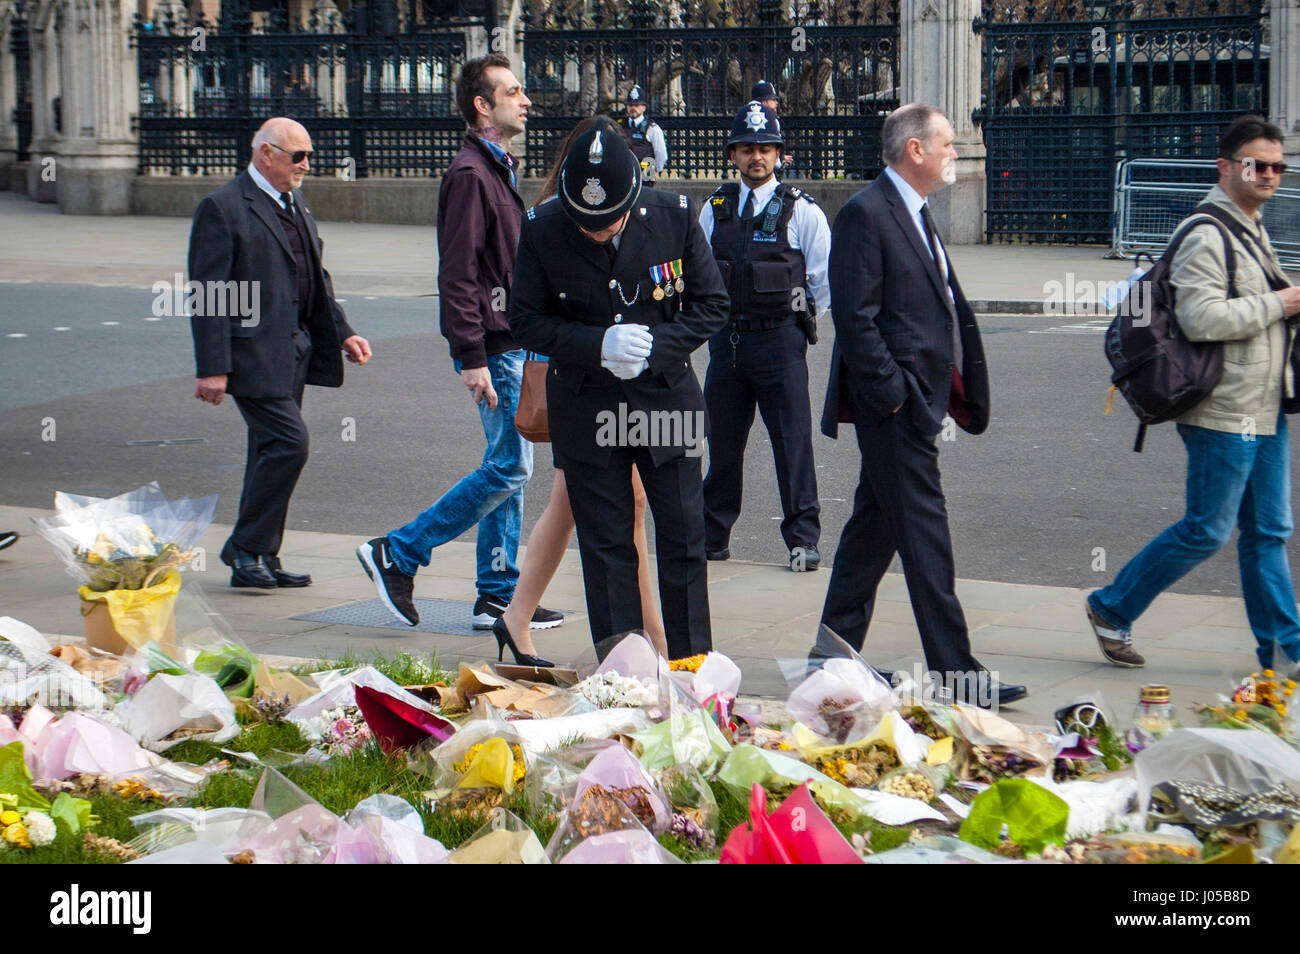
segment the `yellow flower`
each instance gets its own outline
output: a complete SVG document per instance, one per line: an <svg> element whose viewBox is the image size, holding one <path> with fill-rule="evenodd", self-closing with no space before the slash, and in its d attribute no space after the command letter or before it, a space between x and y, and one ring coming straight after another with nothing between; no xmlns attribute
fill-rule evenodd
<svg viewBox="0 0 1300 954"><path fill-rule="evenodd" d="M1240 721L1245 721L1247 717L1247 713L1243 710L1237 710L1234 714L1234 718Z"/></svg>
<svg viewBox="0 0 1300 954"><path fill-rule="evenodd" d="M17 812L12 810L8 810L0 813L0 826L7 826L15 824L21 821L21 815Z"/></svg>
<svg viewBox="0 0 1300 954"><path fill-rule="evenodd" d="M4 830L4 839L7 843L30 849L31 846L26 827L20 823L8 825Z"/></svg>
<svg viewBox="0 0 1300 954"><path fill-rule="evenodd" d="M670 671L680 671L697 672L708 654L698 654L693 656L674 660L670 660Z"/></svg>
<svg viewBox="0 0 1300 954"><path fill-rule="evenodd" d="M1294 689L1288 688L1283 690L1283 695L1286 697L1290 697L1293 693Z"/></svg>
<svg viewBox="0 0 1300 954"><path fill-rule="evenodd" d="M1263 671L1263 676L1269 679L1273 678L1275 674L1272 669L1267 669Z"/></svg>
<svg viewBox="0 0 1300 954"><path fill-rule="evenodd" d="M1284 704L1279 704L1277 711L1278 711L1280 715L1285 716L1287 715L1287 706Z"/></svg>

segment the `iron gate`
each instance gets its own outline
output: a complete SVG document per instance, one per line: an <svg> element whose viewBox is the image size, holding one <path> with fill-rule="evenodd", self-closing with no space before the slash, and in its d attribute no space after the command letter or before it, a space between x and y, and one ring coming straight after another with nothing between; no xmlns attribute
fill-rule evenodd
<svg viewBox="0 0 1300 954"><path fill-rule="evenodd" d="M1266 114L1269 60L1267 0L1131 0L1085 4L1062 0L1041 4L987 0L973 27L983 34L985 89L975 120L981 123L987 152L986 234L989 241L1109 243L1116 163L1123 158L1214 158L1220 132L1234 117L1248 112Z"/></svg>
<svg viewBox="0 0 1300 954"><path fill-rule="evenodd" d="M288 115L309 125L317 155L311 171L316 175L375 176L432 176L440 174L460 147L466 127L454 103L454 80L467 55L467 35L472 29L490 30L493 5L479 3L481 14L445 17L447 4L416 0L376 0L352 4L345 15L320 19L314 9L304 21L287 17L282 8L255 14L245 2L228 4L220 22L161 20L136 24L140 83L140 173L232 176L249 163L252 135L268 116Z"/></svg>
<svg viewBox="0 0 1300 954"><path fill-rule="evenodd" d="M17 162L26 162L30 157L30 147L32 136L31 64L25 5L22 0L18 0L14 5L10 27L10 50L13 56L15 100L12 117L17 129Z"/></svg>
<svg viewBox="0 0 1300 954"><path fill-rule="evenodd" d="M595 113L623 114L623 98L633 84L641 85L649 99L649 115L663 128L669 155L668 174L683 177L730 177L733 171L724 151L731 120L760 78L773 83L781 97L780 116L787 152L793 155L795 175L802 178L872 178L881 170L880 133L886 113L897 106L899 17L897 0L796 0L738 0L707 3L682 0L654 3L638 0L606 7L598 3L569 12L558 1L541 13L535 0L522 10L526 90L533 103L527 128L528 175L545 176L561 141L576 122Z"/></svg>

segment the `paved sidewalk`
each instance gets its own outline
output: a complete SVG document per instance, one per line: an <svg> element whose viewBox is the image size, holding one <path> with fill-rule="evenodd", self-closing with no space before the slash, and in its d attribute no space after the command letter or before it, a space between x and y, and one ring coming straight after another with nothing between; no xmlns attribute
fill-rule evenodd
<svg viewBox="0 0 1300 954"><path fill-rule="evenodd" d="M184 272L190 224L188 219L144 216L106 217L61 215L55 206L36 203L14 193L0 192L0 280L149 287L156 281L172 281L176 271ZM318 225L326 249L324 257L339 295L407 296L436 295L437 252L434 230L427 227L325 222ZM949 251L968 298L981 310L1004 311L1003 303L1022 302L1041 305L1048 282L1064 282L1071 272L1077 281L1116 281L1131 272L1130 263L1102 258L1107 249L1089 246L953 246Z"/></svg>
<svg viewBox="0 0 1300 954"><path fill-rule="evenodd" d="M1126 725L1142 683L1168 683L1181 715L1191 720L1190 703L1211 700L1254 667L1253 642L1240 600L1165 594L1139 623L1139 647L1149 658L1146 670L1123 670L1104 663L1083 617L1081 590L961 580L958 585L978 658L1004 680L1028 685L1030 698L1005 710L1009 719L1030 725L1050 725L1053 710L1079 696L1100 692ZM213 525L202 542L207 551L207 569L186 575L186 587L200 586L212 605L256 653L303 657L331 656L350 650L361 653L436 652L443 665L496 658L496 643L488 632L466 635L317 622L296 617L375 598L375 590L354 559L358 538L324 533L288 531L282 553L287 568L313 574L313 587L271 592L229 589L228 572L216 556L230 528ZM773 657L789 656L815 632L830 573L794 574L779 566L732 562L708 566L715 647L733 657L745 673L745 694L782 699L789 690ZM13 616L49 634L82 635L75 582L62 569L51 547L30 526L35 509L0 506L0 529L17 529L23 539L0 555L0 615ZM864 658L883 667L909 670L923 660L902 576L889 574L882 586ZM545 605L573 613L562 627L534 634L539 652L562 664L591 653L579 559L571 549L546 594ZM438 550L432 566L417 576L416 597L460 601L445 629L466 631L473 596L474 545L454 542Z"/></svg>

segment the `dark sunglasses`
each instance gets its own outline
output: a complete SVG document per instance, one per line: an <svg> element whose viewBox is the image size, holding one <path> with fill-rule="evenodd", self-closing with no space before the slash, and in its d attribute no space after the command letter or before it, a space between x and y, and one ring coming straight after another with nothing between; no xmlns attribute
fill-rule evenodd
<svg viewBox="0 0 1300 954"><path fill-rule="evenodd" d="M304 158L310 160L314 158L315 152L311 150L300 150L291 152L273 143L268 142L267 144L289 155L292 163L296 165L302 162Z"/></svg>
<svg viewBox="0 0 1300 954"><path fill-rule="evenodd" d="M1254 160L1249 157L1244 157L1238 161L1244 166L1248 168L1252 166L1259 172L1265 172L1270 170L1274 173L1279 176L1283 175L1287 170L1287 164L1283 162L1279 162L1271 163Z"/></svg>

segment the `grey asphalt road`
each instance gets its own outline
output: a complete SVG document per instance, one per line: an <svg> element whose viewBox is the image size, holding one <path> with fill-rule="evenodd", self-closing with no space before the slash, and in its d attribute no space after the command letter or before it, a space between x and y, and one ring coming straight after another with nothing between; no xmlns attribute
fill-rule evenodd
<svg viewBox="0 0 1300 954"><path fill-rule="evenodd" d="M1185 455L1172 425L1153 429L1143 455L1131 453L1135 421L1121 399L1105 417L1108 370L1101 353L1101 321L991 316L982 319L993 385L993 422L980 438L960 432L940 452L960 577L1010 582L1084 587L1102 584L1151 537L1181 514ZM217 520L233 522L242 472L245 430L231 400L216 409L193 399L191 344L184 320L154 315L151 290L0 282L0 500L13 505L50 507L55 490L108 496L156 479L170 496L220 494ZM349 367L344 389L309 389L304 410L312 437L312 454L289 513L290 528L357 534L359 541L407 522L477 464L482 448L482 428L437 331L432 298L363 298L345 301L352 325L372 340L376 356L366 368ZM735 558L778 563L786 556L777 530L780 514L769 442L760 421L750 435L744 512L732 536ZM821 551L829 561L849 513L860 464L851 432L837 441L815 436L823 531ZM1178 593L1239 594L1235 550L1229 547L1174 587ZM550 448L540 445L525 508L528 527L542 510L552 481ZM819 418L832 337L830 330L810 352L814 417ZM708 360L702 348L695 361L701 380ZM202 442L130 444L199 438Z"/></svg>

